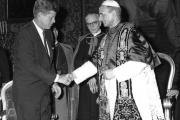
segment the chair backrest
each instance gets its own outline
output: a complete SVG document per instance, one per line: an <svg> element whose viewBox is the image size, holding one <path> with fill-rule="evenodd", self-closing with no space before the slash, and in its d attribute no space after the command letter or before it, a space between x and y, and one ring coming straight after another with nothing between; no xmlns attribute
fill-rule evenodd
<svg viewBox="0 0 180 120"><path fill-rule="evenodd" d="M17 120L16 112L14 107L14 103L12 97L12 87L13 81L10 81L4 85L1 90L2 107L3 111L4 114L2 114L2 120Z"/></svg>
<svg viewBox="0 0 180 120"><path fill-rule="evenodd" d="M164 53L158 53L158 56L163 59L167 61L170 65L171 69L170 71L168 83L167 90L170 90L172 88L173 78L174 80L175 68L175 64L173 59L168 55Z"/></svg>
<svg viewBox="0 0 180 120"><path fill-rule="evenodd" d="M12 89L13 81L10 81L4 85L1 90L1 94L2 106L2 111L0 115L1 117L0 119L5 120L17 120L16 110L15 110L12 94ZM58 119L58 115L56 114L52 114L51 116L51 120L56 120Z"/></svg>
<svg viewBox="0 0 180 120"><path fill-rule="evenodd" d="M160 58L165 60L166 61L170 64L170 72L168 80L167 91L170 90L171 90L174 77L175 73L175 64L173 59L168 55L164 53L157 53ZM163 106L164 110L165 120L171 120L173 119L172 112L172 108L171 110L172 106L173 103L171 102L171 98L166 97L163 101Z"/></svg>

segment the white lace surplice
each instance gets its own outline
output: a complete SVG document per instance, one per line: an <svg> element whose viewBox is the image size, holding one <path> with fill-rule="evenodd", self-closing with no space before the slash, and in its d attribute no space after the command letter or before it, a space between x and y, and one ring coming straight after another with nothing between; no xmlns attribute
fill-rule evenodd
<svg viewBox="0 0 180 120"><path fill-rule="evenodd" d="M142 118L142 120L164 120L164 116L160 98L158 89L155 77L154 71L152 70L151 70L150 66L146 64L141 62L129 61L122 65L115 68L113 71L116 77L111 80L106 80L105 83L107 92L107 96L109 101L110 108L110 112L111 120L113 119L114 110L117 92L116 85L116 79L120 82L131 78L132 84L132 91L134 99L139 111Z"/></svg>

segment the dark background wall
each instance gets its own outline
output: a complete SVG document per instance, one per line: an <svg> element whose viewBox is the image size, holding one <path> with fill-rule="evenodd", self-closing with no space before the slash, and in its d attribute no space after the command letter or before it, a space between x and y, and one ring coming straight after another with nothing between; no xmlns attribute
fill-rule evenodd
<svg viewBox="0 0 180 120"><path fill-rule="evenodd" d="M165 52L163 53L173 54L174 50L180 46L180 0L117 0L122 7L122 18L127 21L134 22L156 51ZM59 41L69 44L74 48L75 48L79 36L85 34L87 30L84 20L87 13L93 12L98 13L98 9L103 0L58 0L59 6L60 6L60 10L56 18L56 22L55 26L58 28L59 34ZM33 5L35 0L0 0L0 46L6 49L11 53L11 49L16 35L20 28L28 21L32 20L32 11Z"/></svg>
<svg viewBox="0 0 180 120"><path fill-rule="evenodd" d="M124 9L123 15L126 16L126 19L129 18L129 21L134 22L140 28L143 33L149 40L154 47L159 51L164 51L166 52L173 51L174 47L178 47L180 45L179 41L180 33L180 9L180 0L118 0L118 1ZM87 30L84 22L84 18L86 14L90 12L94 12L98 13L98 8L103 0L59 0L60 10L56 18L56 26L60 32L60 36L59 38L61 42L65 42L72 45L74 47L76 43L79 36L87 32ZM0 40L0 45L8 49L11 49L11 45L14 39L14 35L18 32L19 29L24 23L32 18L32 8L35 0L26 1L24 0L9 0L7 3L7 0L0 0L0 21L5 27L1 29ZM3 24L7 22L7 27ZM3 33L2 29L5 29ZM161 44L161 46L158 45ZM7 28L7 33L6 31Z"/></svg>
<svg viewBox="0 0 180 120"><path fill-rule="evenodd" d="M180 0L117 0L122 7L122 18L127 21L134 22L156 51L165 52L163 53L173 54L175 49L177 49L180 45ZM84 20L87 13L93 12L98 13L98 9L100 5L103 0L58 0L59 6L60 6L60 10L56 18L56 22L55 26L58 28L59 34L59 41L69 44L74 48L75 48L79 36L85 34L87 30ZM32 19L32 11L33 5L35 0L0 0L0 46L6 49L10 52L12 47L13 42L17 33L22 26L28 21Z"/></svg>

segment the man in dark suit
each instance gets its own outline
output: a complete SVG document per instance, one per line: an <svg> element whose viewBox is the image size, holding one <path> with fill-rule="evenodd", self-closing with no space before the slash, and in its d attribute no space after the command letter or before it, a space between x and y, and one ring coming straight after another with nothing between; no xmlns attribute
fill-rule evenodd
<svg viewBox="0 0 180 120"><path fill-rule="evenodd" d="M58 96L60 93L60 88L56 82L68 85L70 84L70 74L64 75L57 75L54 68L52 46L53 36L50 28L55 21L55 18L57 10L57 3L52 0L36 0L33 9L34 19L22 28L17 36L14 45L14 61L13 92L13 96L18 120L50 120L51 114L51 92L52 94L51 88Z"/></svg>

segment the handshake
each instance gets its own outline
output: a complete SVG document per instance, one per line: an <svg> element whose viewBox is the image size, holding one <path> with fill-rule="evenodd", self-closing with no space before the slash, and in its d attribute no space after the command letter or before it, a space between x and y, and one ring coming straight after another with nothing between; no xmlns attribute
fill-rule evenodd
<svg viewBox="0 0 180 120"><path fill-rule="evenodd" d="M68 85L74 80L76 84L80 84L81 83L88 78L89 78L96 74L97 73L97 69L95 65L94 67L94 64L89 61L86 62L78 68L76 69L71 73L70 73L63 75L59 75L58 79L54 81L60 83L61 83L65 85Z"/></svg>
<svg viewBox="0 0 180 120"><path fill-rule="evenodd" d="M58 80L57 78L57 82L56 80L55 82L63 84L68 86L74 79L75 77L72 73L68 73L68 74L59 75Z"/></svg>
<svg viewBox="0 0 180 120"><path fill-rule="evenodd" d="M60 83L69 86L67 85L71 85L70 84L74 79L74 77L72 73L67 74L61 75L58 74L57 80L56 78L54 85L53 83L52 88L52 92L54 93L55 97L55 98L59 98L59 97L61 94L62 93L61 88L57 83Z"/></svg>
<svg viewBox="0 0 180 120"><path fill-rule="evenodd" d="M62 75L57 74L57 79L55 79L53 86L53 88L52 89L55 94L56 99L61 93L61 89L58 87L57 83L59 83L69 86L67 85L71 85L69 84L74 80L76 84L80 84L81 83L88 78L89 78L96 74L97 72L97 68L89 61L88 61L81 66L75 70L71 73L66 74Z"/></svg>

